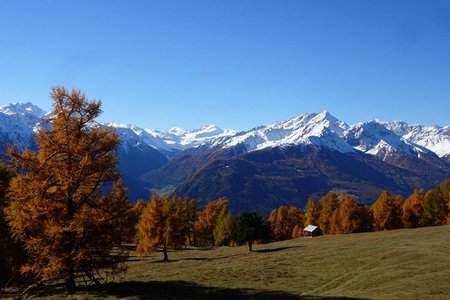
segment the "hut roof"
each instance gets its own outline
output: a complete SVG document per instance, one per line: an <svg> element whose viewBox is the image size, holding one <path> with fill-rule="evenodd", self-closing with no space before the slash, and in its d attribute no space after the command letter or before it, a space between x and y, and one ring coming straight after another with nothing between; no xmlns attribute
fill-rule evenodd
<svg viewBox="0 0 450 300"><path fill-rule="evenodd" d="M318 226L313 225L309 225L303 229L305 230L303 231L312 232L318 228Z"/></svg>

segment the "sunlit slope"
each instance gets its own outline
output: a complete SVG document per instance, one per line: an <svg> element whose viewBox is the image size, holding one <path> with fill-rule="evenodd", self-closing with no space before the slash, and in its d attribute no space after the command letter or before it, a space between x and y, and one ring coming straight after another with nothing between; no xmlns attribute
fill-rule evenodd
<svg viewBox="0 0 450 300"><path fill-rule="evenodd" d="M133 259L129 263L129 270L123 281L164 281L173 282L184 281L200 286L241 290L252 289L269 291L282 291L290 295L339 296L383 299L390 298L417 299L432 298L450 298L450 226L408 230L401 230L359 234L328 236L313 238L306 238L255 246L253 253L249 253L246 247L224 247L213 250L196 250L192 249L169 253L170 263L161 263L162 253L143 259ZM158 291L159 296L164 295L164 291Z"/></svg>

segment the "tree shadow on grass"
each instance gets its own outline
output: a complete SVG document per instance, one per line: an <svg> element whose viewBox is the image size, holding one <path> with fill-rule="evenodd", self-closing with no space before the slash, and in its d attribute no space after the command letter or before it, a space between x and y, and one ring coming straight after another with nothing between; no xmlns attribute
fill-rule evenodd
<svg viewBox="0 0 450 300"><path fill-rule="evenodd" d="M250 289L239 289L212 287L199 285L195 283L182 281L152 281L148 282L136 281L127 281L119 283L110 283L103 286L101 290L93 290L88 292L101 296L113 296L121 298L130 297L136 297L139 299L222 299L281 299L344 299L355 299L357 298L334 297L306 296L302 296L280 291L270 291Z"/></svg>
<svg viewBox="0 0 450 300"><path fill-rule="evenodd" d="M190 258L174 259L170 259L166 261L162 260L163 259L153 261L149 263L156 263L154 264L165 263L172 263L182 261L207 261L211 259L207 258L197 258L193 257L195 258Z"/></svg>
<svg viewBox="0 0 450 300"><path fill-rule="evenodd" d="M287 247L271 248L263 249L253 250L253 252L262 253L274 252L281 251L294 248L302 248L305 246L285 246Z"/></svg>
<svg viewBox="0 0 450 300"><path fill-rule="evenodd" d="M161 260L163 259L153 261L149 263L169 263L183 261L209 261L223 259L245 255L249 253L250 252L243 252L241 253L237 253L232 255L213 257L191 257L176 259L170 259L167 261ZM305 246L285 246L287 247L270 248L253 250L252 252L257 253L267 253L281 251L296 248L302 248ZM129 260L127 261L142 261L146 259L139 258L135 257L131 257L127 259Z"/></svg>

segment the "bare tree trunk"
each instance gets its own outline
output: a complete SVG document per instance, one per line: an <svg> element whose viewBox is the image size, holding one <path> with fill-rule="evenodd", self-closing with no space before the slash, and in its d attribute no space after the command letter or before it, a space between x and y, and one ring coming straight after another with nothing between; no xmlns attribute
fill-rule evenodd
<svg viewBox="0 0 450 300"><path fill-rule="evenodd" d="M72 262L71 261L71 265L70 265L66 275L65 285L68 293L71 294L75 291L75 281L74 270Z"/></svg>
<svg viewBox="0 0 450 300"><path fill-rule="evenodd" d="M252 252L252 241L248 241L248 243L249 251Z"/></svg>
<svg viewBox="0 0 450 300"><path fill-rule="evenodd" d="M163 252L164 256L163 261L168 261L168 259L167 248L165 247L163 248Z"/></svg>
<svg viewBox="0 0 450 300"><path fill-rule="evenodd" d="M75 286L76 286L75 282L74 269L74 262L72 256L69 254L67 258L67 272L66 276L65 281L66 288L68 293L71 294L75 291ZM71 195L69 195L67 201L68 199L67 208L67 220L70 221L73 219L75 208L74 210L73 200ZM68 240L69 240L68 245L68 249L64 249L68 251L66 252L72 251L75 247L75 235L73 231L69 231L71 232L67 232Z"/></svg>

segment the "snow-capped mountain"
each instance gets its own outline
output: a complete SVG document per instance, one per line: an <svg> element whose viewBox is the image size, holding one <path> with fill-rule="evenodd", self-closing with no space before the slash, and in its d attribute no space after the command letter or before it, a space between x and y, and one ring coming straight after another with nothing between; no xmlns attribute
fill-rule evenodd
<svg viewBox="0 0 450 300"><path fill-rule="evenodd" d="M441 127L437 126L411 125L401 121L389 122L372 121L349 126L344 122L337 119L327 111L319 113L306 113L289 120L255 128L238 134L236 130L224 130L212 124L198 129L188 130L175 127L165 132L152 129L147 129L132 125L126 125L119 123L112 123L106 124L115 128L121 137L123 150L126 152L132 147L148 146L163 152L169 158L180 151L205 145L211 147L232 148L238 146L244 146L246 152L261 150L267 148L294 145L300 145L324 147L344 153L351 152L357 150L368 154L377 155L401 152L411 155L421 156L420 154L433 152L440 157L450 158L450 126ZM28 102L23 104L17 103L0 106L0 136L2 145L14 144L23 149L33 143L33 138L37 125L47 113L32 103Z"/></svg>
<svg viewBox="0 0 450 300"><path fill-rule="evenodd" d="M414 143L430 150L437 154L441 158L446 158L450 159L450 126L445 126L443 127L435 125L428 126L420 125L410 125L404 122L400 121L393 122L384 122L385 126L390 130L401 136L406 140L410 142Z"/></svg>
<svg viewBox="0 0 450 300"><path fill-rule="evenodd" d="M400 152L420 157L420 153L430 153L431 151L425 148L415 144L409 141L390 130L382 123L376 120L374 120L369 122L356 124L349 127L341 136L352 146L356 149L365 153L379 156L384 159L389 155Z"/></svg>
<svg viewBox="0 0 450 300"><path fill-rule="evenodd" d="M109 123L109 125L115 128L120 135L123 145L128 148L130 144L143 143L156 149L169 153L205 145L213 144L225 138L235 135L237 131L231 130L224 130L214 125L210 125L197 129L191 130L187 130L179 128L172 128L166 132L159 131L152 129L146 129L138 127L134 125L126 125L118 123Z"/></svg>
<svg viewBox="0 0 450 300"><path fill-rule="evenodd" d="M275 198L295 199L300 194L306 197L311 194L322 193L335 188L351 192L357 190L356 185L366 192L355 193L368 201L379 190L387 188L400 193L405 193L414 188L431 186L444 178L450 177L450 127L411 125L401 122L385 122L373 121L349 126L326 111L319 113L304 114L285 121L259 127L239 133L233 130L224 130L214 125L210 125L194 130L173 128L165 132L117 123L105 124L116 128L122 143L119 152L119 169L132 199L148 198L150 189L169 191L174 189L182 195L202 198L227 196L234 201L237 208L242 207L237 201L249 199L257 203L262 196L272 205ZM7 146L13 144L22 149L35 147L33 138L38 125L47 113L30 103L20 104L0 105L0 159L5 159L4 154Z"/></svg>
<svg viewBox="0 0 450 300"><path fill-rule="evenodd" d="M170 151L183 150L205 144L209 144L230 136L237 133L233 130L224 130L214 125L210 125L197 129L191 130L187 130L179 128L173 128L166 132L142 128L135 125L126 125L119 123L104 124L114 127L121 138L123 147L127 150L133 146L144 144L159 150ZM38 125L47 112L29 102L23 104L16 103L0 106L0 134L3 138L2 143L11 143L22 149L30 145Z"/></svg>
<svg viewBox="0 0 450 300"><path fill-rule="evenodd" d="M32 146L34 143L33 138L36 130L36 126L41 120L45 116L46 112L29 102L23 104L17 103L9 104L4 106L0 106L0 148L3 152L9 146L14 144L20 149Z"/></svg>
<svg viewBox="0 0 450 300"><path fill-rule="evenodd" d="M344 153L354 151L353 147L348 144L340 137L349 126L344 122L337 119L327 111L319 113L309 113L301 115L284 122L278 122L270 125L258 127L246 132L241 133L229 138L222 142L220 146L224 148L229 148L244 144L246 151L251 151L260 150L271 147L279 147L291 145L312 145L329 148Z"/></svg>
<svg viewBox="0 0 450 300"><path fill-rule="evenodd" d="M163 134L163 139L169 144L175 145L176 149L186 149L203 145L208 144L212 144L216 143L216 142L235 135L238 132L235 130L225 130L218 127L215 125L211 124L204 127L197 129L191 130L187 130L175 127L176 128L172 128L167 132Z"/></svg>

